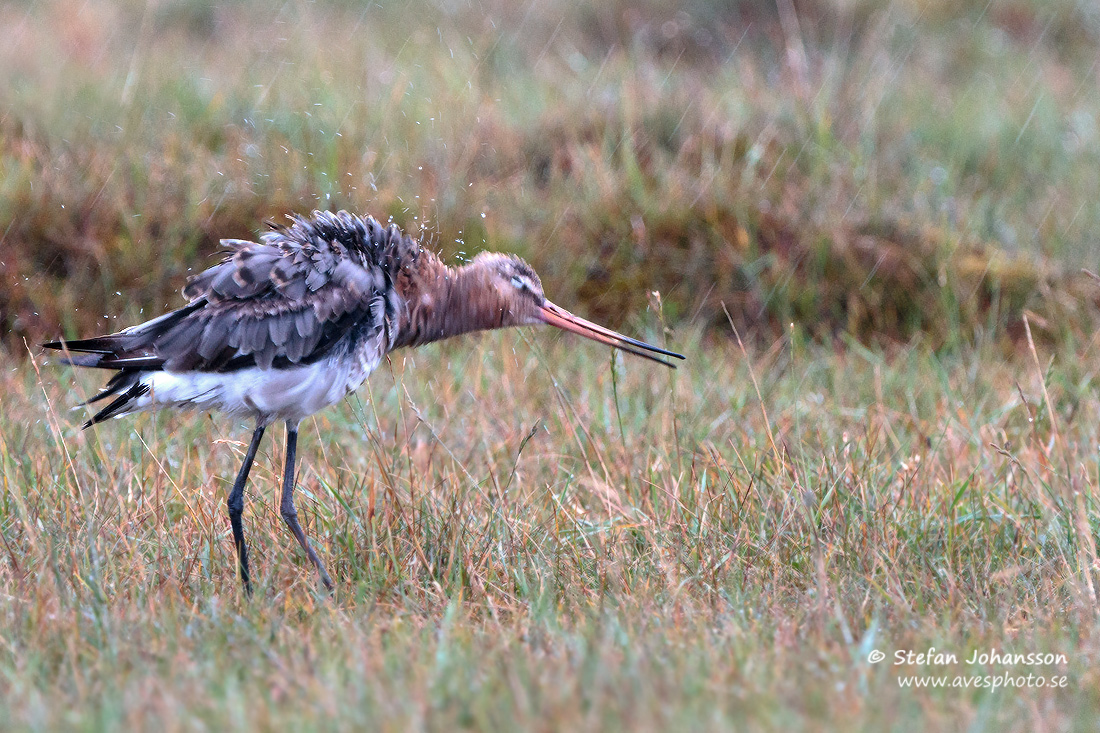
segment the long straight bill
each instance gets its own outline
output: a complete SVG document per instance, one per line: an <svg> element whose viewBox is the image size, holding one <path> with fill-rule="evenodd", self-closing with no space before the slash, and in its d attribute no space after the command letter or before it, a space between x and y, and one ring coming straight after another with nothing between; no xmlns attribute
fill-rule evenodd
<svg viewBox="0 0 1100 733"><path fill-rule="evenodd" d="M546 300L539 310L539 316L542 321L548 324L610 346L621 349L629 353L655 361L671 368L676 368L676 365L655 355L656 354L683 360L685 356L628 337L579 317Z"/></svg>

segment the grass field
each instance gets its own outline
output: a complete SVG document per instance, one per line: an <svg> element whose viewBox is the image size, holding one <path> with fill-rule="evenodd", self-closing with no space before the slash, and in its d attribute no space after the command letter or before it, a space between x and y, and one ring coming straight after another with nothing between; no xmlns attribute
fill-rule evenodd
<svg viewBox="0 0 1100 733"><path fill-rule="evenodd" d="M89 3L37 2L0 6L0 220L0 324L4 346L0 386L0 727L13 729L982 730L1093 730L1100 715L1097 534L1100 524L1098 287L1080 269L1096 269L1100 110L1095 61L1100 16L1079 2L689 2L674 11L657 2L383 5L233 2ZM336 206L395 218L453 257L487 248L520 251L537 266L554 301L688 355L676 373L543 329L491 334L394 354L354 397L302 424L298 493L304 523L339 587L328 599L277 514L283 430L271 430L253 470L244 510L258 592L250 601L239 590L224 503L251 427L207 414L138 416L83 432L73 405L97 389L97 376L43 363L36 341L112 329L175 306L188 271L206 266L220 236L253 236L265 216ZM992 652L1051 655L1051 664L969 658ZM895 653L955 655L895 665Z"/></svg>
<svg viewBox="0 0 1100 733"><path fill-rule="evenodd" d="M3 443L5 620L1 660L5 719L33 725L212 727L234 726L578 728L832 727L1065 729L1091 722L1099 708L1095 609L1096 425L1094 347L1042 357L1042 369L978 351L942 358L917 348L891 359L858 349L840 353L785 344L746 359L729 349L702 349L689 330L675 333L691 361L675 376L647 364L611 362L603 350L542 333L497 335L400 356L376 375L367 394L304 424L299 502L341 589L333 602L318 598L316 578L277 517L279 449L264 444L246 511L260 587L252 603L240 596L223 504L249 429L191 417L141 418L83 434L57 406L72 401L65 372L40 382L31 369L7 374ZM931 647L968 659L975 650L1062 653L1059 665L870 665L867 655ZM898 676L1006 674L1066 676L1065 689L899 690Z"/></svg>

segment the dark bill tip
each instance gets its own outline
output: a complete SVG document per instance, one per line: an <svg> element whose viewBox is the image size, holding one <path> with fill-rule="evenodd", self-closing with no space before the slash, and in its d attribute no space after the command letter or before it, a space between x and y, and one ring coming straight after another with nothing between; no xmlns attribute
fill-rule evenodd
<svg viewBox="0 0 1100 733"><path fill-rule="evenodd" d="M561 329L622 350L634 355L648 359L672 368L676 368L675 364L659 356L664 356L681 360L686 358L682 355L626 336L575 315L547 300L540 308L538 312L540 320Z"/></svg>

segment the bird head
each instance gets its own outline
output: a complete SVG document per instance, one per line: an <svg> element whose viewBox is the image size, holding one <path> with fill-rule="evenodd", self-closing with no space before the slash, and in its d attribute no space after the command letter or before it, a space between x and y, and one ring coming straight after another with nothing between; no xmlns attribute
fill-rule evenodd
<svg viewBox="0 0 1100 733"><path fill-rule="evenodd" d="M482 288L500 314L501 326L515 326L530 325L541 322L537 315L540 308L546 300L540 279L531 266L517 256L494 252L481 252L470 262L469 269L481 273Z"/></svg>
<svg viewBox="0 0 1100 733"><path fill-rule="evenodd" d="M483 273L491 290L499 301L500 326L512 326L546 324L663 364L675 368L674 364L659 357L659 355L683 360L683 356L626 336L579 317L549 301L545 296L541 281L531 266L517 256L491 252L483 252L475 257L469 266Z"/></svg>

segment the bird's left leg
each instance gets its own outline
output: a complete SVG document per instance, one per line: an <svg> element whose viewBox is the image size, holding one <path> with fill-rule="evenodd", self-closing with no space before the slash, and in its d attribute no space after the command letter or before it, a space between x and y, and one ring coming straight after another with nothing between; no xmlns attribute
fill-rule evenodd
<svg viewBox="0 0 1100 733"><path fill-rule="evenodd" d="M237 553L240 577L247 596L252 596L252 586L250 578L247 549L244 537L242 522L244 488L261 440L266 429L261 423L255 430L250 444L239 472L232 489L227 499L227 507L234 539L234 543Z"/></svg>
<svg viewBox="0 0 1100 733"><path fill-rule="evenodd" d="M286 460L283 488L280 506L281 515L312 563L316 568L325 587L330 592L335 589L331 579L314 550L310 545L298 521L293 495L295 480L295 466L297 435L297 424L287 421L287 437Z"/></svg>

